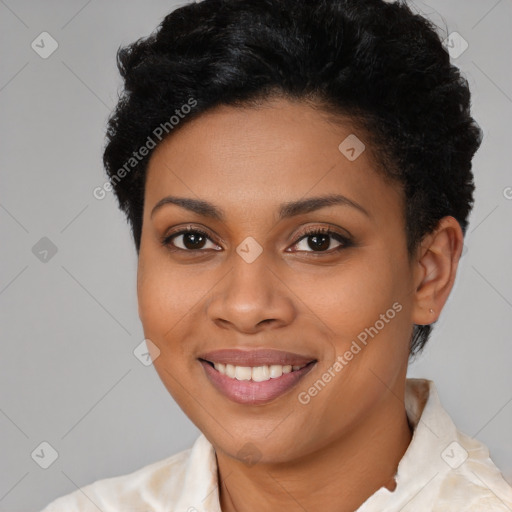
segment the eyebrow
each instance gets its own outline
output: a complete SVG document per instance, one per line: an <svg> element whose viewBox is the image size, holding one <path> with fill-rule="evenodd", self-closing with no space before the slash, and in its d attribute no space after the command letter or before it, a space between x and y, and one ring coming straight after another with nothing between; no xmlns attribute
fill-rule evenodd
<svg viewBox="0 0 512 512"><path fill-rule="evenodd" d="M352 200L340 194L332 194L325 196L320 196L283 203L279 209L279 220L311 212L326 207L336 205L343 205L352 207L370 217L368 211L359 204ZM179 206L200 215L224 222L226 218L224 211L208 201L197 199L172 196L167 196L158 201L151 211L150 217L152 217L156 211L165 205L172 204Z"/></svg>

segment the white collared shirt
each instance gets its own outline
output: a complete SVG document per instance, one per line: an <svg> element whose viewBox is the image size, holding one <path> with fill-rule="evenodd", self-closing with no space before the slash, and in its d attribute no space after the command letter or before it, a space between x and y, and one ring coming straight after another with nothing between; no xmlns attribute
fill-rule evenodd
<svg viewBox="0 0 512 512"><path fill-rule="evenodd" d="M413 429L412 440L400 462L395 477L397 484L393 492L382 486L354 512L512 512L512 490L490 458L486 446L458 430L441 404L433 380L408 378L406 382L405 401L407 416ZM217 465L214 448L202 433L191 448L125 475L98 480L51 502L42 512L221 512L217 482Z"/></svg>

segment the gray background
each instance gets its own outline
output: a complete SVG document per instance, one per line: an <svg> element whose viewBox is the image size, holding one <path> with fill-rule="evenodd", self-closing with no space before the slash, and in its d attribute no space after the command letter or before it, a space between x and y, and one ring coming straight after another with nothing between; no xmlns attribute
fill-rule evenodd
<svg viewBox="0 0 512 512"><path fill-rule="evenodd" d="M0 290L2 348L0 365L0 511L36 511L57 497L100 478L125 474L190 446L199 433L166 392L152 366L144 366L132 352L144 340L136 303L136 255L125 220L110 193L103 201L94 198L91 191L105 182L101 160L106 119L116 100L120 82L114 62L117 48L151 32L165 15L180 3L169 1L74 0L70 1L0 0L1 73L0 78L1 261ZM470 46L453 62L463 70L473 91L473 114L484 130L485 139L473 162L478 192L456 285L424 354L410 368L410 376L434 379L443 404L462 431L483 441L507 480L512 483L512 396L511 347L512 307L511 236L512 198L511 148L512 80L510 62L512 7L510 0L435 1L410 3L413 8L433 20L444 35L457 30ZM48 31L60 46L48 59L42 59L30 46L42 31ZM47 469L42 469L30 455L45 440L58 451L58 459ZM32 249L45 236L58 248L45 262L36 257Z"/></svg>

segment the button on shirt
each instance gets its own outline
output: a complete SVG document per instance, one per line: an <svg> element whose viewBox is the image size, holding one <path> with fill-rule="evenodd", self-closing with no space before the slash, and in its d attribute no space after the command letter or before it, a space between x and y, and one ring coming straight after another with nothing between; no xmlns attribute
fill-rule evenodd
<svg viewBox="0 0 512 512"><path fill-rule="evenodd" d="M355 512L512 512L512 490L490 458L486 446L458 430L441 404L433 380L411 378L406 380L405 401L406 413L413 431L413 437L398 466L395 478L397 484L393 492L383 486L365 500ZM42 512L221 512L219 497L215 451L211 444L202 433L191 448L125 475L98 480L51 502Z"/></svg>

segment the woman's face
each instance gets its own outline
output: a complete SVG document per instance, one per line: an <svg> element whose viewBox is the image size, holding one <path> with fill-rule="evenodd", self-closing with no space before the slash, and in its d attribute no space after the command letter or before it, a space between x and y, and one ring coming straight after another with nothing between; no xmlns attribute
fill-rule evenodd
<svg viewBox="0 0 512 512"><path fill-rule="evenodd" d="M255 456L263 462L285 461L307 455L347 435L356 425L382 416L385 404L402 396L413 320L414 266L407 260L403 196L399 187L389 185L376 171L364 135L349 126L333 126L318 112L303 104L276 100L259 109L216 108L185 125L155 149L148 167L138 274L139 312L145 335L160 350L152 352L157 373L178 404L217 449L240 460ZM168 201L154 207L167 196L190 201L181 205ZM339 202L310 201L328 196L339 196ZM222 363L218 371L210 363ZM192 234L177 234L190 228ZM303 369L288 369L308 363Z"/></svg>

